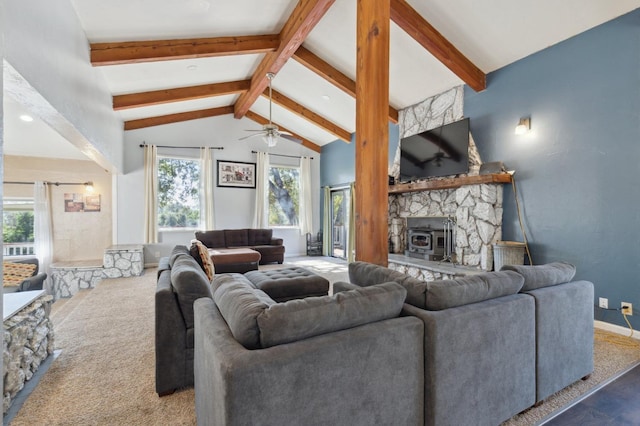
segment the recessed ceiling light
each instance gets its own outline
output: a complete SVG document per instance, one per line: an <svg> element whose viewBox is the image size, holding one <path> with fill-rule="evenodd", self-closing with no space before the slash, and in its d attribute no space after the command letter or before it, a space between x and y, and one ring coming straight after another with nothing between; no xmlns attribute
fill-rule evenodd
<svg viewBox="0 0 640 426"><path fill-rule="evenodd" d="M328 101L330 100L330 96L328 95L323 95L321 96L323 100Z"/></svg>
<svg viewBox="0 0 640 426"><path fill-rule="evenodd" d="M30 115L24 114L22 115L20 115L19 118L23 121L28 122L32 122L34 119Z"/></svg>
<svg viewBox="0 0 640 426"><path fill-rule="evenodd" d="M197 65L193 64L188 66L187 65L187 70L192 71L196 70L198 67Z"/></svg>

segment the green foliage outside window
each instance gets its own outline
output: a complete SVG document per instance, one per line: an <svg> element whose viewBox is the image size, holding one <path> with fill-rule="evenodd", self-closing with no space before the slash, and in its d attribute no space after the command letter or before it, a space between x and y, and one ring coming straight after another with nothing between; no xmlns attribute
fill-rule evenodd
<svg viewBox="0 0 640 426"><path fill-rule="evenodd" d="M15 243L34 242L34 215L33 211L5 211L3 213L3 237L4 243Z"/></svg>
<svg viewBox="0 0 640 426"><path fill-rule="evenodd" d="M158 227L163 228L195 228L199 226L200 216L199 183L200 179L200 166L199 161L195 160L171 158L160 158L158 162Z"/></svg>
<svg viewBox="0 0 640 426"><path fill-rule="evenodd" d="M300 188L299 179L299 169L290 167L275 167L271 166L269 174L269 226L298 226L299 222L299 192Z"/></svg>

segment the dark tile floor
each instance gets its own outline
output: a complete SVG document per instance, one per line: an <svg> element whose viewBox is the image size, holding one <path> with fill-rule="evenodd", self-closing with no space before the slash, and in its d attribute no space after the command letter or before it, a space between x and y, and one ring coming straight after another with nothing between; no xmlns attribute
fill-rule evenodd
<svg viewBox="0 0 640 426"><path fill-rule="evenodd" d="M624 425L640 425L640 364L589 396L543 424L547 426L559 425L566 426L576 425L583 426Z"/></svg>

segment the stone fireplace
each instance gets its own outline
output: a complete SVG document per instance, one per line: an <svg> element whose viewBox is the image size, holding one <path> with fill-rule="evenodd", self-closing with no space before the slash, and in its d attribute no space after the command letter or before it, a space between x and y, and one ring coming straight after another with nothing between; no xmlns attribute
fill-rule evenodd
<svg viewBox="0 0 640 426"><path fill-rule="evenodd" d="M455 248L455 263L476 269L491 270L493 266L493 244L502 239L503 188L502 183L481 183L446 189L420 190L390 194L389 199L389 237L393 247L393 253L403 254L407 247L406 233L408 228L417 223L434 223L448 217L454 220ZM399 112L400 138L411 135L463 118L463 90L461 85ZM469 157L469 175L477 175L479 168L482 163L473 139L470 134ZM399 178L400 147L398 147L393 164L388 174Z"/></svg>

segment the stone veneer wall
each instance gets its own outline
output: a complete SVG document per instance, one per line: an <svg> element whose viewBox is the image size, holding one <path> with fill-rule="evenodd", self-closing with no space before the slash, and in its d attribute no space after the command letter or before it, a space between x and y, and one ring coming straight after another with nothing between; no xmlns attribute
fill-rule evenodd
<svg viewBox="0 0 640 426"><path fill-rule="evenodd" d="M471 185L455 189L424 191L389 195L389 237L394 244L394 253L403 253L406 246L406 217L450 216L456 220L456 261L462 265L491 270L493 266L493 244L501 239L502 225L502 208L503 192L502 185L497 184ZM399 111L400 138L410 136L463 118L463 87L459 86L428 99L420 103ZM469 175L477 175L482 162L472 137L470 134L469 155ZM390 168L389 174L399 179L400 146L398 146L393 164Z"/></svg>
<svg viewBox="0 0 640 426"><path fill-rule="evenodd" d="M54 338L53 325L49 318L52 296L48 295L43 295L11 317L4 321L3 370L3 413L7 412L13 402L16 395L24 386L26 381L30 380L43 361L54 352Z"/></svg>

